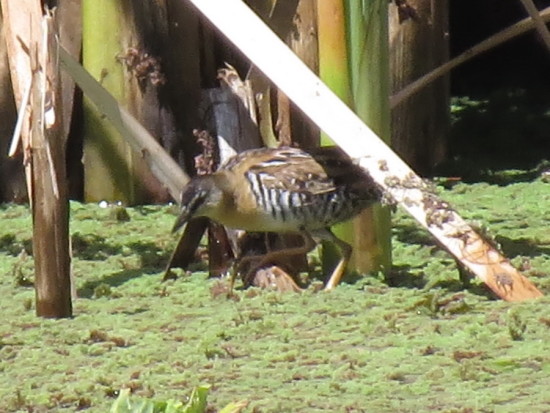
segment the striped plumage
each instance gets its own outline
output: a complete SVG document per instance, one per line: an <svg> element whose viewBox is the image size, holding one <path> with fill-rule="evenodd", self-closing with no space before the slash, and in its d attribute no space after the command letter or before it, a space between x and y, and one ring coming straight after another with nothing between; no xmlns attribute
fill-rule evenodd
<svg viewBox="0 0 550 413"><path fill-rule="evenodd" d="M351 255L351 246L332 235L328 227L353 217L367 206L380 199L380 190L367 175L336 147L323 147L307 152L296 148L282 147L274 149L266 148L245 151L231 158L213 174L193 178L184 189L181 202L182 210L174 227L174 231L184 225L191 217L205 216L229 227L256 232L298 232L304 236L305 244L303 248L270 252L263 262L286 253L302 253L311 250L315 245L310 236L331 240L341 249L343 258L326 287L331 288L337 284Z"/></svg>

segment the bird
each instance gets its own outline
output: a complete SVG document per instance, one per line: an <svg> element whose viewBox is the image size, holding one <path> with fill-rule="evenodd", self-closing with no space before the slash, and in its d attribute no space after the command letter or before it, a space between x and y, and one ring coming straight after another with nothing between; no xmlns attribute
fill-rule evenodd
<svg viewBox="0 0 550 413"><path fill-rule="evenodd" d="M352 246L335 236L329 228L333 225L350 219L382 198L382 190L367 173L337 146L327 146L306 150L295 147L282 146L277 148L262 148L246 150L230 158L211 174L194 176L184 187L181 197L181 210L171 231L176 232L193 217L207 217L227 227L253 232L297 233L305 240L302 246L281 249L267 252L255 269L280 257L307 253L314 249L318 240L325 240L334 244L342 256L324 287L329 291L340 282L351 256Z"/></svg>

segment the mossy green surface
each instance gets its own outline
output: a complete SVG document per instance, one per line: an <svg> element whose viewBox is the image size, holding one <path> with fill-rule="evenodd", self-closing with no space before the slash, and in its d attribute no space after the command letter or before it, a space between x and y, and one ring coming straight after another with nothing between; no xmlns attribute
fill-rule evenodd
<svg viewBox="0 0 550 413"><path fill-rule="evenodd" d="M24 206L0 206L0 309L4 321L0 325L0 411L67 412L73 411L108 412L119 388L131 387L136 394L162 400L184 398L196 384L211 384L208 400L213 411L233 401L247 399L249 412L544 412L550 410L550 297L523 303L507 303L496 299L475 280L467 289L461 284L455 264L412 219L398 211L394 217L394 271L387 281L374 276L364 276L331 292L278 293L253 289L237 292L237 301L210 293L217 282L198 272L162 284L162 270L177 239L169 233L175 216L173 207L144 207L128 209L129 220L119 220L120 212L71 202L71 225L74 273L79 298L74 301L74 319L46 320L35 317L33 289L28 286L33 277L30 214ZM441 193L467 220L480 223L518 267L546 294L550 294L550 184L540 179L501 186L485 184L459 184Z"/></svg>

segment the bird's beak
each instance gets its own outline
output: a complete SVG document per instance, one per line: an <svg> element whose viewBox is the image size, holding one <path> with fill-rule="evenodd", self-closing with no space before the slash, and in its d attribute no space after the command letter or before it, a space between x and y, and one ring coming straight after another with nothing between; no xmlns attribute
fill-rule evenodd
<svg viewBox="0 0 550 413"><path fill-rule="evenodd" d="M185 208L180 214L177 219L173 227L172 228L172 233L174 233L184 226L187 222L189 218L189 214L187 210Z"/></svg>
<svg viewBox="0 0 550 413"><path fill-rule="evenodd" d="M194 217L204 204L209 195L209 184L211 184L210 177L206 176L199 177L196 177L191 180L183 190L181 200L181 211L171 231L175 232L187 223L190 219Z"/></svg>

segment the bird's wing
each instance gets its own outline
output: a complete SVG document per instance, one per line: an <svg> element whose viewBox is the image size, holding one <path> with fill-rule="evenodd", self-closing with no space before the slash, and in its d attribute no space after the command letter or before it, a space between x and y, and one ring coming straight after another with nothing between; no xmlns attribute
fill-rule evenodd
<svg viewBox="0 0 550 413"><path fill-rule="evenodd" d="M351 158L339 148L334 146L314 148L307 152L298 148L289 147L271 148L263 148L245 151L229 159L221 169L237 176L236 181L246 178L253 187L261 188L265 191L274 190L286 190L305 195L305 200L311 195L313 196L338 190L343 190L359 198L369 199L379 196L379 189L370 176L354 163Z"/></svg>
<svg viewBox="0 0 550 413"><path fill-rule="evenodd" d="M248 163L245 172L250 179L256 179L260 181L263 187L267 190L283 190L298 193L320 194L335 190L335 182L327 173L321 164L313 157L308 153L300 149L283 147L274 149L265 150L259 153L257 157Z"/></svg>

